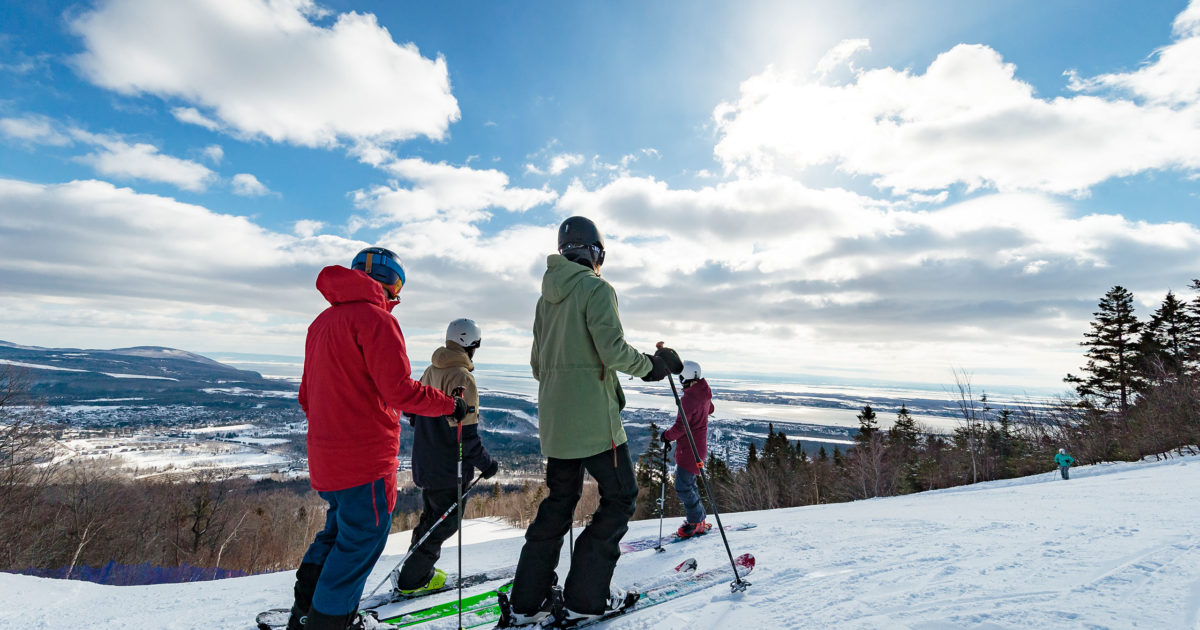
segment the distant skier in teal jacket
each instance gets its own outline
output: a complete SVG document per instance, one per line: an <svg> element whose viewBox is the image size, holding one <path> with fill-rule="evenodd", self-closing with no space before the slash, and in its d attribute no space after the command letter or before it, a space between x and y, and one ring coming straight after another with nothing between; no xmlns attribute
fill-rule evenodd
<svg viewBox="0 0 1200 630"><path fill-rule="evenodd" d="M1055 462L1058 466L1062 477L1065 480L1069 479L1069 468L1075 461L1073 457L1066 453L1065 449L1060 449L1054 458Z"/></svg>

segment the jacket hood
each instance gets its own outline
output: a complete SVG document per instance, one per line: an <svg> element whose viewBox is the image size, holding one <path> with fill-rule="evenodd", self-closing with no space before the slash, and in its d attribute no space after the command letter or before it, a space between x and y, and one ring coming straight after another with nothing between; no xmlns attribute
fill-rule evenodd
<svg viewBox="0 0 1200 630"><path fill-rule="evenodd" d="M436 368L441 368L464 367L469 371L473 371L474 367L473 363L471 359L463 348L453 342L447 342L446 346L440 347L435 350L432 356L431 361L432 366Z"/></svg>
<svg viewBox="0 0 1200 630"><path fill-rule="evenodd" d="M396 303L388 301L382 285L362 271L349 269L338 265L326 266L319 274L316 283L317 289L331 305L336 305L355 302L365 302L373 304L390 312Z"/></svg>
<svg viewBox="0 0 1200 630"><path fill-rule="evenodd" d="M703 378L696 381L685 390L684 391L691 396L700 396L706 399L711 399L712 393L707 381Z"/></svg>
<svg viewBox="0 0 1200 630"><path fill-rule="evenodd" d="M558 303L563 301L581 281L590 276L599 276L594 270L569 260L558 254L552 254L547 257L547 268L542 281L542 298L551 303Z"/></svg>

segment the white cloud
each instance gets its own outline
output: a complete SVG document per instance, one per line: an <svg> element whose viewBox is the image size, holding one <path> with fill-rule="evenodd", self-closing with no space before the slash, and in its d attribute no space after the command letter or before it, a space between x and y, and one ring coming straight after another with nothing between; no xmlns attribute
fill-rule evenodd
<svg viewBox="0 0 1200 630"><path fill-rule="evenodd" d="M197 192L204 191L217 176L213 171L199 163L174 157L160 153L157 147L146 143L130 143L110 137L83 133L100 147L96 152L78 158L81 162L91 165L99 174L122 179L136 179L169 183L182 189Z"/></svg>
<svg viewBox="0 0 1200 630"><path fill-rule="evenodd" d="M815 72L823 78L835 69L849 61L855 55L861 52L870 50L869 39L848 39L840 42L826 53L817 63Z"/></svg>
<svg viewBox="0 0 1200 630"><path fill-rule="evenodd" d="M1032 86L1016 77L1016 68L987 46L961 44L939 55L922 74L888 68L855 71L852 83L832 86L770 69L742 83L740 97L713 110L720 138L714 152L730 173L797 172L815 165L832 164L846 173L873 177L874 185L898 193L941 190L956 184L1007 191L1031 190L1079 194L1107 179L1151 170L1200 168L1200 54L1194 51L1200 40L1189 37L1163 49L1155 61L1136 73L1071 81L1076 89L1124 86L1154 100L1141 104L1113 96L1085 94L1047 99L1036 97Z"/></svg>
<svg viewBox="0 0 1200 630"><path fill-rule="evenodd" d="M308 238L314 236L326 226L323 222L314 220L300 220L295 222L294 227L294 233L301 238Z"/></svg>
<svg viewBox="0 0 1200 630"><path fill-rule="evenodd" d="M1023 369L1005 382L1053 384L1079 362L1077 343L1098 295L1117 282L1148 300L1164 282L1186 282L1200 265L1200 230L1190 225L1137 222L1110 213L1076 217L1067 204L1038 194L992 194L937 210L915 211L838 189L814 190L786 177L762 176L687 191L649 178L622 178L593 190L574 183L558 202L555 215L584 214L596 220L610 247L603 274L618 287L627 337L640 348L662 338L717 366L763 371L783 361L793 371L845 368L882 378L895 378L899 365L915 379L941 379L951 365ZM489 329L510 330L502 347L490 346L489 360L519 363L528 355L528 323L546 256L553 251L556 222L524 215L508 227L484 233L486 194L452 200L440 196L489 174L412 159L389 166L430 199L434 211L420 215L379 217L387 230L367 243L323 234L321 221L297 220L291 234L271 232L246 219L94 181L51 186L0 180L0 236L0 272L12 280L0 305L0 325L51 336L70 327L177 346L199 338L205 347L274 344L299 348L305 323L324 306L311 281L322 264L343 264L363 245L380 244L398 252L410 275L402 306L406 332L418 340L433 334L454 316L473 316ZM73 251L72 257L48 259L35 255L51 246ZM493 181L483 188L494 194L506 187Z"/></svg>
<svg viewBox="0 0 1200 630"><path fill-rule="evenodd" d="M208 146L203 149L202 153L206 159L210 160L214 164L218 164L223 160L224 152L221 146L213 144Z"/></svg>
<svg viewBox="0 0 1200 630"><path fill-rule="evenodd" d="M648 178L623 178L593 190L574 184L557 203L562 215L582 214L594 219L606 237L609 252L604 273L622 292L622 313L631 335L652 331L717 355L722 350L770 362L755 350L765 334L776 340L770 346L785 355L799 356L812 368L844 366L896 376L897 365L910 365L934 380L954 365L1022 367L1015 359L984 354L1000 347L1018 348L1026 373L1007 382L1041 382L1051 387L1079 362L1077 344L1098 296L1117 282L1154 298L1163 282L1186 282L1200 264L1200 230L1189 224L1136 222L1111 213L1077 217L1065 203L1041 194L991 194L937 210L914 211L837 189L812 190L787 177L768 176L733 181L695 190L677 190Z"/></svg>
<svg viewBox="0 0 1200 630"><path fill-rule="evenodd" d="M1177 40L1159 50L1141 67L1133 72L1104 74L1091 78L1084 78L1073 72L1068 72L1073 90L1094 91L1109 88L1124 91L1152 103L1165 106L1184 106L1195 110L1200 101L1200 2L1193 0L1185 10L1176 17L1173 30Z"/></svg>
<svg viewBox="0 0 1200 630"><path fill-rule="evenodd" d="M559 175L571 167L581 165L584 161L584 157L579 154L560 154L551 158L547 170L550 175Z"/></svg>
<svg viewBox="0 0 1200 630"><path fill-rule="evenodd" d="M5 292L19 295L66 296L94 301L119 313L121 299L136 299L156 303L158 307L186 311L189 305L225 306L290 311L319 306L319 297L310 296L312 278L320 265L348 260L364 244L332 236L294 236L271 232L242 217L216 213L205 208L156 195L142 194L101 181L75 181L55 186L0 179L0 205L13 211L0 213L0 269L10 279ZM43 256L45 251L70 251L71 256Z"/></svg>
<svg viewBox="0 0 1200 630"><path fill-rule="evenodd" d="M527 313L537 295L538 265L553 248L554 226L517 226L486 238L469 224L450 224L441 219L406 223L368 243L324 234L321 221L299 220L290 235L265 229L247 218L217 213L203 207L91 180L49 185L0 179L0 271L7 279L0 301L0 329L21 333L20 341L45 345L116 346L149 343L197 349L246 348L292 355L301 355L306 325L327 305L312 284L322 265L347 264L361 247L380 244L399 253L410 275L400 308L405 330L413 338L443 330L447 320L466 315L477 318L490 332L489 359L516 363L528 357ZM425 358L434 346L410 343L411 356ZM46 251L69 251L71 256L44 256Z"/></svg>
<svg viewBox="0 0 1200 630"><path fill-rule="evenodd" d="M27 115L19 118L0 118L0 133L9 138L33 144L40 144L56 146L63 146L71 144L71 138L59 130L58 126L53 120L43 116L33 115Z"/></svg>
<svg viewBox="0 0 1200 630"><path fill-rule="evenodd" d="M421 136L440 140L460 113L451 93L445 59L425 59L413 44L397 44L372 14L344 13L326 28L311 21L326 14L310 0L250 0L242 2L107 0L70 21L71 30L82 38L85 51L73 59L81 75L99 86L127 94L149 94L188 104L173 110L179 119L207 126L210 121L241 135L309 146L330 146L343 141L391 142Z"/></svg>
<svg viewBox="0 0 1200 630"><path fill-rule="evenodd" d="M231 183L234 194L242 196L257 197L271 194L270 189L261 183L254 175L246 173L241 173L233 176Z"/></svg>
<svg viewBox="0 0 1200 630"><path fill-rule="evenodd" d="M26 115L21 118L0 118L0 134L19 141L56 146L69 146L80 143L94 147L95 152L75 158L80 162L90 165L100 174L121 179L135 179L168 183L189 191L202 191L216 178L216 174L205 166L196 162L162 154L157 146L141 142L129 142L119 135L93 133L77 127L66 126L48 117L37 115ZM215 163L219 162L223 153L218 145L205 148L203 154Z"/></svg>
<svg viewBox="0 0 1200 630"><path fill-rule="evenodd" d="M575 166L581 165L585 159L583 155L562 153L552 156L544 169L539 167L532 163L525 164L525 172L537 175L560 175L568 169Z"/></svg>
<svg viewBox="0 0 1200 630"><path fill-rule="evenodd" d="M193 107L177 107L172 109L172 115L181 122L197 125L213 131L220 129L221 125L215 121L203 115L200 111Z"/></svg>
<svg viewBox="0 0 1200 630"><path fill-rule="evenodd" d="M398 183L356 191L353 195L356 206L370 211L384 222L413 221L447 218L461 224L485 219L490 216L486 209L499 208L514 212L522 212L535 206L553 201L558 194L545 189L511 188L507 174L497 170L454 166L446 163L431 163L417 158L398 159L381 167L400 180L411 182L412 187L403 187Z"/></svg>

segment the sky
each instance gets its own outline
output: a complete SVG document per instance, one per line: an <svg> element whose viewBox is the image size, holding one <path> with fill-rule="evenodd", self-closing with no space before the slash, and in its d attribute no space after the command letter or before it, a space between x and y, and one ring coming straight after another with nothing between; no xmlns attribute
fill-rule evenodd
<svg viewBox="0 0 1200 630"><path fill-rule="evenodd" d="M312 2L305 0L114 0L28 3L0 2L0 339L27 345L98 348L157 344L191 350L301 356L306 325L326 304L313 285L317 272L373 244L397 251L409 277L396 312L414 360L427 359L451 319L471 316L484 330L483 363L526 363L534 308L558 223L572 214L592 218L607 238L603 276L617 288L627 340L645 351L662 339L714 375L756 373L782 378L945 384L964 371L976 386L1053 392L1084 362L1079 344L1101 296L1115 284L1130 289L1143 319L1173 290L1189 300L1200 257L1200 1L815 2L563 3Z"/></svg>

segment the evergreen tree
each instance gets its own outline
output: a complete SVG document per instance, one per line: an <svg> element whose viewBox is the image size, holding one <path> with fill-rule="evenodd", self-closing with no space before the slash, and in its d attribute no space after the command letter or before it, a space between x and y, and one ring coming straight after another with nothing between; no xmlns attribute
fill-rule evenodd
<svg viewBox="0 0 1200 630"><path fill-rule="evenodd" d="M754 442L750 441L746 463L746 467L749 468L754 465L758 464L758 459L757 448Z"/></svg>
<svg viewBox="0 0 1200 630"><path fill-rule="evenodd" d="M651 421L650 428L650 440L646 450L638 459L636 470L636 478L639 488L649 488L657 491L660 484L665 482L664 476L662 472L662 464L665 450L662 443L659 439L659 427Z"/></svg>
<svg viewBox="0 0 1200 630"><path fill-rule="evenodd" d="M1187 312L1197 324L1193 331L1192 340L1192 355L1188 358L1191 362L1192 374L1200 370L1200 295L1197 295L1188 305ZM1190 288L1200 294L1200 279L1193 279Z"/></svg>
<svg viewBox="0 0 1200 630"><path fill-rule="evenodd" d="M726 462L722 459L717 457L714 453L710 452L707 459L706 464L707 474L714 484L721 483L728 483L732 482L732 474Z"/></svg>
<svg viewBox="0 0 1200 630"><path fill-rule="evenodd" d="M671 506L660 506L658 499L665 494L668 498L668 504L671 504L671 492L664 487L671 484L671 479L663 464L664 458L667 454L663 444L659 438L659 428L653 421L650 425L650 440L646 450L638 459L635 472L639 493L639 498L635 514L640 518L654 518L659 516L661 510L665 509L668 514L673 510Z"/></svg>
<svg viewBox="0 0 1200 630"><path fill-rule="evenodd" d="M1099 303L1099 310L1093 313L1096 318L1081 345L1089 348L1085 354L1088 359L1087 365L1082 368L1084 376L1068 375L1064 380L1075 385L1076 392L1086 400L1099 399L1107 409L1115 405L1123 416L1128 413L1130 393L1140 381L1136 373L1137 336L1143 326L1133 313L1133 294L1118 285L1109 290Z"/></svg>
<svg viewBox="0 0 1200 630"><path fill-rule="evenodd" d="M844 460L843 455L839 446L835 446L833 454L833 461L836 467L841 467L844 465Z"/></svg>
<svg viewBox="0 0 1200 630"><path fill-rule="evenodd" d="M764 462L774 469L782 469L786 464L795 454L790 448L786 435L783 431L775 432L772 425L762 451L762 458Z"/></svg>
<svg viewBox="0 0 1200 630"><path fill-rule="evenodd" d="M1200 323L1187 304L1179 300L1172 292L1168 292L1163 302L1143 328L1140 345L1140 367L1144 375L1152 376L1160 370L1177 378L1194 369L1200 338Z"/></svg>
<svg viewBox="0 0 1200 630"><path fill-rule="evenodd" d="M807 463L809 459L801 443L798 439L795 446L798 461L802 463Z"/></svg>
<svg viewBox="0 0 1200 630"><path fill-rule="evenodd" d="M906 404L902 402L902 406L897 415L897 419L893 425L888 431L888 441L890 445L900 447L906 449L914 449L918 446L919 433L914 420L907 409Z"/></svg>
<svg viewBox="0 0 1200 630"><path fill-rule="evenodd" d="M874 436L879 429L876 414L869 404L864 406L862 412L856 416L860 423L859 431L855 436L856 443L863 445L870 445Z"/></svg>
<svg viewBox="0 0 1200 630"><path fill-rule="evenodd" d="M828 455L826 450L823 445L819 448L818 455L818 460L822 462L828 461Z"/></svg>
<svg viewBox="0 0 1200 630"><path fill-rule="evenodd" d="M993 449L997 456L999 478L1009 478L1016 475L1013 469L1014 445L1017 441L1015 436L1012 432L1012 411L1006 408L1001 410L998 416L998 427L995 427L995 442Z"/></svg>

